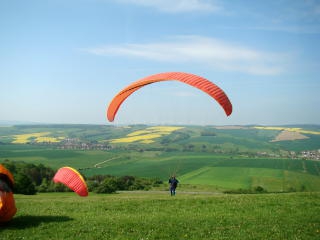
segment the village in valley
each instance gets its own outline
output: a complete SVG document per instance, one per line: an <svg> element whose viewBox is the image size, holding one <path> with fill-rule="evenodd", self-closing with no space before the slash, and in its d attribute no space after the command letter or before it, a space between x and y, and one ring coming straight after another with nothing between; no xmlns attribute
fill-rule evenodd
<svg viewBox="0 0 320 240"><path fill-rule="evenodd" d="M111 144L107 142L103 143L100 143L96 141L88 142L84 142L77 138L66 138L59 142L49 142L51 141L45 142L31 142L28 144L49 145L58 149L67 150L80 150L84 151L89 150L96 150L107 151L118 148L116 144ZM249 155L252 157L257 157L278 158L276 157L285 158L298 159L313 160L320 161L320 148L315 150L306 150L295 152L297 151L283 151L280 153L273 153L257 151L256 153L250 153ZM221 149L219 150L214 150L211 152L221 154L230 153ZM140 152L143 148L139 148ZM242 152L237 152L240 154Z"/></svg>
<svg viewBox="0 0 320 240"><path fill-rule="evenodd" d="M55 126L32 126L12 127L13 132L17 131L15 128L19 129L20 134L4 135L0 138L0 144L10 143L11 144L22 144L42 146L62 150L75 150L88 151L92 150L105 151L118 150L143 152L151 151L174 152L201 152L211 154L236 155L253 158L277 158L300 159L320 161L320 150L319 146L316 142L320 133L317 127L302 128L298 127L292 127L232 126L177 126L156 126L138 125L115 127L109 127L93 125L89 126L72 125L68 126L59 125ZM312 143L310 146L305 141ZM6 127L6 132L10 129Z"/></svg>
<svg viewBox="0 0 320 240"><path fill-rule="evenodd" d="M320 161L320 149L312 151L302 151L299 156L300 157L304 158L302 159L316 160Z"/></svg>

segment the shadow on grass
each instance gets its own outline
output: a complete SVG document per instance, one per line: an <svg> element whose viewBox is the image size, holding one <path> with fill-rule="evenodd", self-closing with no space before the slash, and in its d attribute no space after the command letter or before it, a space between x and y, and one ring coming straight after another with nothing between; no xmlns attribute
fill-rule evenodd
<svg viewBox="0 0 320 240"><path fill-rule="evenodd" d="M67 216L32 216L28 215L26 216L19 216L15 217L9 222L0 224L0 231L5 228L10 229L21 229L38 226L42 223L59 222L61 222L72 221L73 219Z"/></svg>

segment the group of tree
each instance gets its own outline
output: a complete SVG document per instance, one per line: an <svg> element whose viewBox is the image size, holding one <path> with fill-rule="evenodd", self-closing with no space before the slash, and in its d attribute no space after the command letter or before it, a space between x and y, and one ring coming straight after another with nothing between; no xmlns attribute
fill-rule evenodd
<svg viewBox="0 0 320 240"><path fill-rule="evenodd" d="M4 160L1 164L11 171L14 176L15 183L14 188L14 193L19 194L33 195L39 192L66 192L71 190L62 184L57 184L52 181L56 170L45 166L42 164L37 165L20 161L16 161ZM148 190L152 187L163 183L162 181L157 179L140 178L132 176L123 176L119 177L108 175L97 175L86 178L84 177L88 187L89 192L102 193L113 193L122 190Z"/></svg>
<svg viewBox="0 0 320 240"><path fill-rule="evenodd" d="M41 164L38 165L27 163L20 161L13 161L5 160L2 164L9 170L10 170L14 177L15 182L14 187L14 193L25 194L31 195L36 193L38 191L38 187L44 182L49 182L53 178L55 171L52 169Z"/></svg>
<svg viewBox="0 0 320 240"><path fill-rule="evenodd" d="M139 190L148 190L153 187L158 186L163 183L162 180L156 179L143 178L139 178L132 176L123 176L119 177L108 175L98 175L87 178L87 183L89 191L99 193L113 193L117 191L123 191L128 190L126 191Z"/></svg>

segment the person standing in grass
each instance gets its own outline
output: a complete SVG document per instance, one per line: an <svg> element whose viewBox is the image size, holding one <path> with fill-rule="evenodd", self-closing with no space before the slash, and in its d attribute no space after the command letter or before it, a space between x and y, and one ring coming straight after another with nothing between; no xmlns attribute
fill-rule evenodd
<svg viewBox="0 0 320 240"><path fill-rule="evenodd" d="M171 196L174 196L176 193L176 189L179 182L174 175L169 179L168 183L169 181L170 186L170 190Z"/></svg>

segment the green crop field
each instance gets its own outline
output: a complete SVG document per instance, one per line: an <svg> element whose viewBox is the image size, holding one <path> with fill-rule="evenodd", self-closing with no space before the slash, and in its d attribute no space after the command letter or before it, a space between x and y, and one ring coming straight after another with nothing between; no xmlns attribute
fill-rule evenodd
<svg viewBox="0 0 320 240"><path fill-rule="evenodd" d="M320 191L320 179L318 170L320 169L320 162L316 161L284 159L251 158L243 157L235 157L228 155L214 155L206 153L162 153L145 151L141 153L137 152L130 153L122 152L90 151L57 150L49 149L32 149L16 149L9 151L1 151L1 154L5 154L5 158L17 160L21 160L34 163L41 163L56 169L66 165L81 169L81 173L87 176L103 174L108 174L118 176L130 175L134 176L155 178L156 177L166 181L170 174L175 173L183 184L202 185L209 185L221 190L228 189L251 189L255 187L260 186L271 192L294 191L306 190L313 191Z"/></svg>
<svg viewBox="0 0 320 240"><path fill-rule="evenodd" d="M18 212L12 221L0 226L0 239L12 240L23 239L37 240L48 239L112 239L116 240L125 239L190 239L242 239L246 240L267 239L320 239L320 193L310 193L229 195L223 194L195 194L178 192L176 196L172 197L166 192L137 192L106 195L99 195L91 194L86 198L79 197L73 193L49 193L30 196L20 195L15 195Z"/></svg>
<svg viewBox="0 0 320 240"><path fill-rule="evenodd" d="M301 151L314 151L311 153L320 155L320 135L319 126L287 126L283 128L292 131L300 131L308 138L302 139L272 142L282 129L278 127L256 127L252 126L236 127L190 126L180 126L176 127L136 125L131 126L75 125L27 125L23 126L0 127L0 163L6 159L44 165L57 169L63 166L70 166L80 170L84 176L103 175L108 174L118 176L130 175L139 177L158 178L166 181L171 174L176 174L182 184L197 185L203 185L219 191L240 189L250 189L260 186L270 192L303 191L320 191L320 161L315 158L310 159L303 157ZM39 142L45 140L54 142Z"/></svg>

